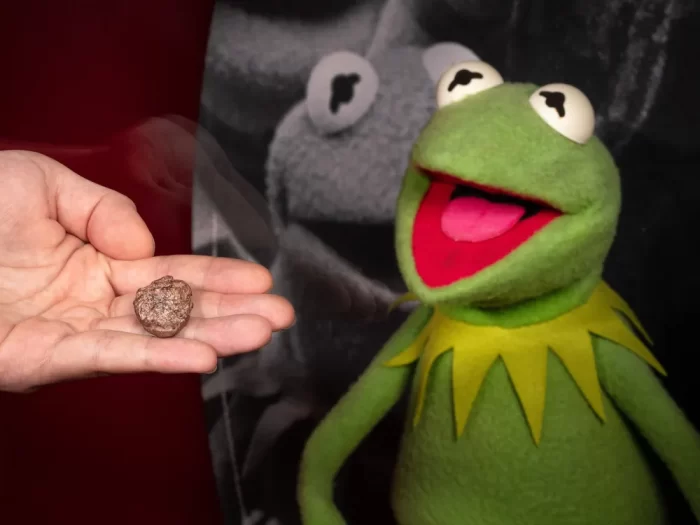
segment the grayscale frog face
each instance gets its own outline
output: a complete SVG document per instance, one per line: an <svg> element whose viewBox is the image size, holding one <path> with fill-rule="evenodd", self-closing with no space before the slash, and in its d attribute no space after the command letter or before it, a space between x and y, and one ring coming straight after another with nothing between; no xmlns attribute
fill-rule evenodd
<svg viewBox="0 0 700 525"><path fill-rule="evenodd" d="M267 170L269 196L274 207L288 220L368 224L391 224L401 180L408 161L411 146L435 109L435 85L441 73L454 63L477 58L472 51L458 44L442 43L427 48L411 47L391 49L370 60L348 51L334 52L320 60L312 71L307 84L306 99L294 107L281 122L269 150Z"/></svg>

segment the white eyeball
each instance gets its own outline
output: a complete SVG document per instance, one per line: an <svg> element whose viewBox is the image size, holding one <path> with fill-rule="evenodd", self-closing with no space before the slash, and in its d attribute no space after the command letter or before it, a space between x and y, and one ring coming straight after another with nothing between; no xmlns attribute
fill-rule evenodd
<svg viewBox="0 0 700 525"><path fill-rule="evenodd" d="M337 133L355 124L369 109L376 97L379 85L378 76L371 64L364 58L354 53L341 51L326 56L319 61L312 71L307 85L306 104L308 115L319 132L326 135Z"/></svg>
<svg viewBox="0 0 700 525"><path fill-rule="evenodd" d="M503 84L503 78L493 67L483 61L466 61L454 65L441 76L437 88L437 104L439 108L462 100L467 97L497 86Z"/></svg>
<svg viewBox="0 0 700 525"><path fill-rule="evenodd" d="M540 88L530 97L530 103L541 118L555 130L567 138L579 144L584 144L593 136L595 125L595 113L591 103L584 93L577 88L567 84L556 83L547 85Z"/></svg>

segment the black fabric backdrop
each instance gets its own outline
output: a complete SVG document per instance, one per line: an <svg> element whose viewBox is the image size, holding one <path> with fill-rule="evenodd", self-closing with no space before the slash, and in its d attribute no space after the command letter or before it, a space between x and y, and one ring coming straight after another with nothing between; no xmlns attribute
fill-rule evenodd
<svg viewBox="0 0 700 525"><path fill-rule="evenodd" d="M656 343L655 351L669 372L667 388L697 426L700 422L695 362L700 289L695 252L700 244L700 79L697 72L700 47L700 9L690 0L397 0L336 1L232 0L217 4L208 54L200 122L212 138L211 155L219 159L218 169L200 169L195 180L194 241L196 252L253 259L271 267L278 283L275 291L291 298L298 311L298 323L257 354L228 360L218 373L202 381L209 416L210 440L222 504L228 524L287 525L298 523L295 495L296 469L305 438L406 315L402 311L386 316L386 307L403 289L394 261L390 203L403 170L408 149L430 109L425 97L431 88L419 67L419 51L434 42L453 41L469 47L511 81L572 83L588 94L598 113L597 132L613 152L622 172L624 202L618 235L608 261L606 278L633 306ZM333 141L316 137L302 115L305 86L312 68L324 54L347 49L368 57L384 79L402 77L401 84L386 87L384 100L406 100L410 105L385 103L367 118L369 122ZM351 524L393 524L388 504L391 474L403 410L398 406L363 444L338 478L338 501ZM356 177L358 196L373 182L381 189L370 212L348 207L345 197L330 183L340 177ZM682 499L671 493L677 523L691 523ZM257 192L268 196L272 215Z"/></svg>

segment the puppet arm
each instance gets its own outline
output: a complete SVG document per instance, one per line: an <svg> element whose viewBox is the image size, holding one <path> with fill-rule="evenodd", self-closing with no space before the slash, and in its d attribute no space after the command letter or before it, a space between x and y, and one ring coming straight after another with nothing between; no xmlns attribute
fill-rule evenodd
<svg viewBox="0 0 700 525"><path fill-rule="evenodd" d="M314 431L307 442L301 462L298 495L303 525L343 525L345 521L335 506L333 499L334 480L339 470L350 455L373 428L400 399L412 374L412 367L387 367L384 363L410 345L427 323L432 313L431 307L421 306L415 310L384 346L363 374Z"/></svg>
<svg viewBox="0 0 700 525"><path fill-rule="evenodd" d="M596 345L601 383L616 405L632 422L647 441L666 464L691 507L696 519L700 522L700 436L692 424L671 397L648 364L631 352L607 340L597 339Z"/></svg>

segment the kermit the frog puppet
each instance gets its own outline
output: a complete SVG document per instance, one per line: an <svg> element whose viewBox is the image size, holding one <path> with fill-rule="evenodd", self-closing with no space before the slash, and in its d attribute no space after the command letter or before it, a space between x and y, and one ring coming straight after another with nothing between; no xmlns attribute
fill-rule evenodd
<svg viewBox="0 0 700 525"><path fill-rule="evenodd" d="M621 202L618 172L609 152L594 135L594 110L585 95L573 86L558 83L542 87L504 82L500 74L486 63L474 61L454 64L438 82L438 109L415 143L397 205L396 248L401 272L418 306L359 379L311 435L304 452L299 481L299 499L304 525L340 525L346 522L333 503L334 478L349 455L410 387L410 404L393 484L393 511L399 525L661 525L668 522L666 504L640 440L644 439L665 463L696 516L700 516L700 437L656 377L665 372L648 348L648 337L629 306L601 280L603 264L614 237Z"/></svg>

